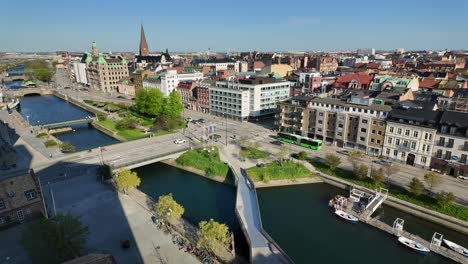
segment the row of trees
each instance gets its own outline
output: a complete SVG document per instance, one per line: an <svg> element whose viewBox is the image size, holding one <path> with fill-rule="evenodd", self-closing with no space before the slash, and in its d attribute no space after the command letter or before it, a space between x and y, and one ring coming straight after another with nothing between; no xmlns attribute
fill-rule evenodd
<svg viewBox="0 0 468 264"><path fill-rule="evenodd" d="M231 239L228 228L225 224L221 224L211 219L208 221L201 221L199 224L199 229L197 232L198 239L197 243L197 247L217 254L224 248L231 243ZM155 205L156 212L160 219L166 222L172 222L177 221L181 218L185 211L182 205L178 204L174 199L172 193L167 194L159 197ZM124 168L117 172L114 177L114 181L119 191L126 194L130 189L137 187L141 182L140 178L138 177L136 173Z"/></svg>

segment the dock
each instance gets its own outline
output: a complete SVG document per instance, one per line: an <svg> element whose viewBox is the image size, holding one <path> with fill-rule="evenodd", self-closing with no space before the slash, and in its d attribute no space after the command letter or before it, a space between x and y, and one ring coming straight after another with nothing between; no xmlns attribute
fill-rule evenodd
<svg viewBox="0 0 468 264"><path fill-rule="evenodd" d="M387 192L384 188L372 194L356 190L350 189L350 198L342 197L335 199L334 207L354 216L358 218L360 222L366 223L376 228L395 236L395 240L398 236L403 236L413 240L429 248L432 252L459 263L468 263L467 258L464 256L448 248L442 246L442 234L434 233L431 243L420 237L403 230L404 220L397 218L392 226L389 225L371 216L381 205L387 197ZM368 203L364 205L362 201L368 201Z"/></svg>

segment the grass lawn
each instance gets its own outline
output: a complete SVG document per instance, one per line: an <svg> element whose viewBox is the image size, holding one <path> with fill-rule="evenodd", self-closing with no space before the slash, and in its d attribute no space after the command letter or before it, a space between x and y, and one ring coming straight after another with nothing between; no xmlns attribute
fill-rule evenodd
<svg viewBox="0 0 468 264"><path fill-rule="evenodd" d="M114 121L110 120L103 120L105 121L100 121L96 123L108 129L117 133L117 135L121 136L128 140L134 140L142 138L147 137L141 130L137 129L130 129L120 130L116 128L116 124Z"/></svg>
<svg viewBox="0 0 468 264"><path fill-rule="evenodd" d="M434 197L424 194L417 196L413 195L410 191L404 188L399 186L392 185L388 188L389 190L389 194L392 196L400 199L438 212L444 214L460 219L464 221L468 221L468 208L455 204L451 204L443 208ZM320 162L312 161L312 165L318 170L323 173L343 179L347 181L370 189L374 189L377 187L370 178L366 178L362 180L354 179L353 172L339 168L332 170L326 165Z"/></svg>
<svg viewBox="0 0 468 264"><path fill-rule="evenodd" d="M179 165L192 167L206 172L206 176L210 177L219 176L226 177L228 173L229 169L227 164L220 160L219 155L217 148L216 147L214 151L208 152L202 149L198 149L190 150L180 156L176 161Z"/></svg>
<svg viewBox="0 0 468 264"><path fill-rule="evenodd" d="M253 147L242 147L240 151L240 156L243 157L251 159L261 159L265 158L269 156L269 153L266 152Z"/></svg>
<svg viewBox="0 0 468 264"><path fill-rule="evenodd" d="M267 163L264 168L258 167L254 167L247 169L247 174L255 181L263 181L268 182L269 180L290 179L308 177L313 176L311 172L301 164L296 163L292 162L285 162L281 167L275 162L271 163Z"/></svg>

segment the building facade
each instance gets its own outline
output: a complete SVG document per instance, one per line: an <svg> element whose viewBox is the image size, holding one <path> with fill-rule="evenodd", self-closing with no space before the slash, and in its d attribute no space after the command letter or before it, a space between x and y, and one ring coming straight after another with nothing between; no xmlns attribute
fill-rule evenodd
<svg viewBox="0 0 468 264"><path fill-rule="evenodd" d="M12 176L0 178L0 228L4 226L20 223L45 215L45 211L42 194L42 191L37 178L32 170L28 172L24 171L20 172Z"/></svg>
<svg viewBox="0 0 468 264"><path fill-rule="evenodd" d="M333 72L337 70L338 66L338 62L337 58L328 56L320 56L322 57L317 57L313 59L312 64L311 66L320 72Z"/></svg>
<svg viewBox="0 0 468 264"><path fill-rule="evenodd" d="M242 89L237 86L226 86L217 83L217 85L209 88L209 94L210 100L209 105L211 114L228 117L233 119L242 121L247 120L249 116L250 94L249 90Z"/></svg>
<svg viewBox="0 0 468 264"><path fill-rule="evenodd" d="M147 76L143 81L143 86L151 88L158 89L167 97L172 91L176 90L176 89L180 81L186 82L189 81L199 81L203 80L203 73L199 72L177 73L177 70L167 70L157 75L151 76Z"/></svg>
<svg viewBox="0 0 468 264"><path fill-rule="evenodd" d="M86 64L78 61L76 61L72 63L73 74L74 74L75 80L78 84L79 83L87 85L88 83L87 75L86 70Z"/></svg>

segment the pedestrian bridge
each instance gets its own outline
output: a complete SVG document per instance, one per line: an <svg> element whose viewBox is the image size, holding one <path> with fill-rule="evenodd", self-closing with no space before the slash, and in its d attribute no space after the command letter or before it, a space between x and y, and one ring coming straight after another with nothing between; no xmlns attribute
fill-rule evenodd
<svg viewBox="0 0 468 264"><path fill-rule="evenodd" d="M250 263L285 263L293 263L293 261L276 243L267 233L263 228L254 184L250 180L245 174L244 170L232 163L231 169L236 179L237 184L236 211L236 215L240 222L241 226L250 246Z"/></svg>
<svg viewBox="0 0 468 264"><path fill-rule="evenodd" d="M38 88L22 88L18 89L9 89L4 92L10 96L21 97L29 95L53 95L54 93L52 89Z"/></svg>
<svg viewBox="0 0 468 264"><path fill-rule="evenodd" d="M93 122L95 119L96 118L90 117L88 118L80 119L76 120L72 120L54 123L41 125L36 126L36 127L41 128L52 129L65 127L69 127L75 125L85 124L89 124Z"/></svg>

